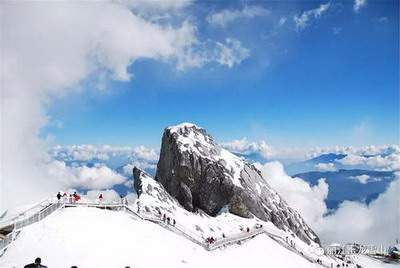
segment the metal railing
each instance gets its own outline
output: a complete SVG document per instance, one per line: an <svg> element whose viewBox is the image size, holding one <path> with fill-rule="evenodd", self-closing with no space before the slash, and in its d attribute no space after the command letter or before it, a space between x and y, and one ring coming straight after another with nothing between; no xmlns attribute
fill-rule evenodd
<svg viewBox="0 0 400 268"><path fill-rule="evenodd" d="M57 203L53 203L47 206L38 212L30 216L17 220L14 224L14 229L19 230L26 226L30 225L39 221L45 218L57 210L61 208L66 204L59 202Z"/></svg>
<svg viewBox="0 0 400 268"><path fill-rule="evenodd" d="M2 229L5 227L12 225L17 221L22 218L33 215L39 212L39 211L55 202L56 201L52 198L48 199L45 199L34 205L28 209L22 212L18 213L18 215L12 217L12 218L1 221L0 222L0 229Z"/></svg>
<svg viewBox="0 0 400 268"><path fill-rule="evenodd" d="M151 221L165 228L174 232L182 235L189 240L201 246L207 250L211 251L230 245L248 240L253 238L258 235L265 234L278 243L299 256L304 258L312 263L316 263L316 259L313 258L305 254L301 251L294 247L289 245L282 237L267 230L261 227L253 229L248 232L243 231L239 233L228 236L224 238L218 238L215 242L211 243L206 242L204 237L202 237L189 230L184 226L177 223L174 224L168 223L162 220L161 215L155 215L151 213L141 212L140 213L134 212L137 216L144 220ZM337 262L333 259L334 263L329 263L329 264L322 262L320 265L327 268L336 267Z"/></svg>
<svg viewBox="0 0 400 268"><path fill-rule="evenodd" d="M54 212L64 207L65 203L58 202L56 203L51 203L40 210L31 215L26 213L27 214L21 214L17 217L13 218L13 221L8 221L6 225L3 225L3 227L11 227L11 232L5 236L5 238L0 240L0 256L9 245L14 241L21 229L27 226L37 222L45 218Z"/></svg>
<svg viewBox="0 0 400 268"><path fill-rule="evenodd" d="M229 245L244 241L253 238L258 235L266 233L267 232L263 229L257 229L247 232L243 232L239 233L220 239L216 240L215 242L208 245L208 250L213 250Z"/></svg>
<svg viewBox="0 0 400 268"><path fill-rule="evenodd" d="M5 236L5 238L1 239L0 242L0 256L2 256L5 250L9 245L14 240L16 236L16 232L12 231L14 232L12 232Z"/></svg>
<svg viewBox="0 0 400 268"><path fill-rule="evenodd" d="M243 231L239 233L233 234L223 238L219 238L212 243L207 242L204 237L186 228L185 226L175 222L175 224L163 220L160 215L154 215L154 214L141 211L137 212L124 202L55 202L52 198L39 203L35 206L6 222L0 223L0 229L6 227L12 226L12 231L0 240L0 257L4 252L6 248L15 240L22 228L37 222L45 218L54 212L65 207L93 207L117 210L122 210L137 218L155 223L168 230L179 234L183 236L187 239L201 246L207 250L210 251L229 245L241 242L255 237L261 234L265 234L289 250L296 253L311 262L315 262L315 260L299 251L288 244L284 240L281 236L274 234L261 227L253 229L248 232ZM326 267L331 267L325 264L321 264Z"/></svg>
<svg viewBox="0 0 400 268"><path fill-rule="evenodd" d="M225 246L247 240L254 237L258 235L267 232L261 228L252 230L248 232L242 232L228 236L230 237L221 238L212 243L206 242L206 238L199 235L188 229L184 226L177 223L173 224L162 220L160 216L156 216L151 213L147 213L141 212L137 213L142 219L150 221L160 225L165 228L180 234L189 240L201 246L207 250L211 251Z"/></svg>

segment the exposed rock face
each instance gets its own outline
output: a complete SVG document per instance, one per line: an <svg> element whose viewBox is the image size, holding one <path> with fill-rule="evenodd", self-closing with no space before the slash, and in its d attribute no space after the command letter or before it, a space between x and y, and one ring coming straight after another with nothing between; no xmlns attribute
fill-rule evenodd
<svg viewBox="0 0 400 268"><path fill-rule="evenodd" d="M147 212L156 214L161 211L165 212L166 211L171 213L179 207L180 207L179 203L165 191L164 187L153 179L153 178L144 171L136 167L133 168L134 183L134 187L138 195L138 199L140 203L139 206Z"/></svg>
<svg viewBox="0 0 400 268"><path fill-rule="evenodd" d="M279 229L290 230L304 241L308 243L312 240L319 243L319 239L307 225L298 213L289 207L285 201L269 186L256 168L216 144L211 136L207 134L205 130L194 125L186 123L174 127L166 128L163 135L160 157L157 167L156 180L162 184L171 196L175 197L182 206L190 211L201 209L210 215L215 216L223 207L228 206L231 213L244 217L251 217L255 216L265 221L272 221Z"/></svg>

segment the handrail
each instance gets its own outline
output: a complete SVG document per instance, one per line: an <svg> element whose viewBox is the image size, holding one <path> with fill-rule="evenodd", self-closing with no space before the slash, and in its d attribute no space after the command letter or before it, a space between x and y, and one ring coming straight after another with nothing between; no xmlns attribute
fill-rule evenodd
<svg viewBox="0 0 400 268"><path fill-rule="evenodd" d="M208 248L209 250L213 250L231 244L243 241L254 237L260 234L266 233L264 229L257 229L252 231L244 233L239 233L232 235L232 236L220 239L215 242L211 244L209 244Z"/></svg>
<svg viewBox="0 0 400 268"><path fill-rule="evenodd" d="M266 232L264 229L259 229L253 230L247 233L241 232L229 237L223 238L212 243L208 243L201 237L196 234L190 234L191 232L183 227L177 223L175 225L166 223L158 217L154 217L154 215L150 213L143 214L143 212L140 214L143 219L151 221L156 223L160 225L165 228L178 232L184 236L191 241L203 247L207 250L211 251L224 246L249 239L255 236Z"/></svg>
<svg viewBox="0 0 400 268"><path fill-rule="evenodd" d="M8 247L16 238L21 229L36 222L40 221L48 216L54 212L64 207L64 203L58 202L60 203L51 203L47 206L39 211L38 211L31 215L26 216L22 218L15 218L11 225L5 225L8 226L12 226L12 229L10 233L6 235L5 239L0 240L0 256L3 254Z"/></svg>
<svg viewBox="0 0 400 268"><path fill-rule="evenodd" d="M164 222L159 215L158 217L152 213L136 212L127 204L119 202L66 202L51 202L51 198L39 203L26 211L29 211L43 204L47 201L50 204L31 215L15 217L11 223L4 226L13 226L12 232L7 235L5 239L0 240L0 256L15 239L22 228L39 221L45 218L57 210L67 207L87 207L110 208L117 208L121 209L137 218L155 223L168 230L178 233L187 239L201 246L207 250L212 251L225 246L247 240L261 234L265 234L289 250L303 257L314 264L315 260L290 246L285 242L281 236L272 233L261 227L251 230L248 232L242 232L231 235L229 237L221 238L212 243L206 242L204 238L194 233L178 223L172 224ZM330 265L321 264L326 267L330 268Z"/></svg>
<svg viewBox="0 0 400 268"><path fill-rule="evenodd" d="M29 212L38 209L42 209L42 208L51 204L54 203L54 198L47 198L49 199L45 199L33 205L29 208L21 212L9 219L3 220L5 221L0 221L0 229L10 225L13 225L13 223L22 217L26 217L28 213ZM38 212L36 211L34 214L35 214Z"/></svg>
<svg viewBox="0 0 400 268"><path fill-rule="evenodd" d="M177 231L191 241L201 246L207 250L212 251L225 246L247 240L261 234L265 234L278 243L283 246L287 249L291 251L313 263L316 261L311 257L303 253L288 245L281 236L270 232L264 228L254 229L256 230L250 230L250 232L243 232L235 234L225 238L219 239L213 243L206 243L203 239L199 239L197 235L189 234L189 231L184 228L178 228L179 224L176 223L175 225L166 223L159 217L154 217L154 214L150 213L140 213L134 213L143 219L151 221L160 225L165 228L176 232ZM327 268L332 268L327 264L323 263L319 264Z"/></svg>

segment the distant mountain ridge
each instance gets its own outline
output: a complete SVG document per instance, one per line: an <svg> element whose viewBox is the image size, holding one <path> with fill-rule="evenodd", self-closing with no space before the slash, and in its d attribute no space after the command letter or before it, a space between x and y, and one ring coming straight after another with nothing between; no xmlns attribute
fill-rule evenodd
<svg viewBox="0 0 400 268"><path fill-rule="evenodd" d="M332 153L328 153L326 154L322 154L318 156L313 158L306 161L304 162L313 163L332 163L344 158L348 155L346 154L340 154Z"/></svg>

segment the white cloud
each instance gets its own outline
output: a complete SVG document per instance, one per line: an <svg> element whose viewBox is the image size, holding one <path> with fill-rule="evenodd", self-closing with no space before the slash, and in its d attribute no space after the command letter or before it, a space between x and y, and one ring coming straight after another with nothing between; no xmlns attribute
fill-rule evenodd
<svg viewBox="0 0 400 268"><path fill-rule="evenodd" d="M279 20L278 24L280 25L278 26L282 26L286 23L287 19L286 17L281 17Z"/></svg>
<svg viewBox="0 0 400 268"><path fill-rule="evenodd" d="M317 185L312 187L306 182L300 178L292 178L285 173L282 165L278 162L272 162L264 165L258 164L254 165L261 171L263 176L270 185L287 201L290 206L294 208L303 216L306 221L317 233L324 243L330 243L337 242L341 243L354 242L377 245L379 243L386 245L392 244L395 238L400 236L400 212L399 207L400 205L398 197L400 192L400 175L396 172L396 178L384 193L380 194L377 199L373 201L368 205L359 202L345 201L339 205L339 208L331 214L327 215L328 210L325 204L325 200L328 195L328 185L322 178Z"/></svg>
<svg viewBox="0 0 400 268"><path fill-rule="evenodd" d="M349 146L345 147L341 146L329 147L322 148L318 147L310 149L290 148L280 148L274 147L263 140L255 141L249 141L245 136L243 138L222 143L221 145L228 150L232 152L246 155L253 154L258 154L265 159L272 160L296 160L298 161L305 160L319 156L323 154L333 153L338 154L346 154L347 156L341 160L337 160L338 163L349 166L362 165L369 169L376 169L390 171L400 170L400 145L382 145L378 146L372 145L360 147L355 147ZM319 168L329 167L323 165ZM330 166L334 165L336 163L332 163Z"/></svg>
<svg viewBox="0 0 400 268"><path fill-rule="evenodd" d="M122 168L122 174L128 178L132 177L132 170L134 166L144 169L156 169L157 163L159 156L158 151L152 148L149 148L145 146L129 147L128 146L122 147L106 145L99 146L89 145L80 145L64 146L56 145L50 151L50 155L55 159L62 161L72 162L72 166L76 167L83 166L87 162L103 163L107 165L116 161L121 165L125 165ZM77 163L74 161L80 161ZM80 163L81 160L84 163Z"/></svg>
<svg viewBox="0 0 400 268"><path fill-rule="evenodd" d="M228 142L222 143L223 147L232 152L246 155L253 154L258 154L265 159L297 159L295 160L301 159L305 159L307 151L303 149L289 148L276 148L267 143L265 140L255 141L249 141L246 137L240 138L242 139L235 140Z"/></svg>
<svg viewBox="0 0 400 268"><path fill-rule="evenodd" d="M334 163L319 163L315 165L316 168L321 171L336 171L337 169Z"/></svg>
<svg viewBox="0 0 400 268"><path fill-rule="evenodd" d="M49 177L53 178L53 179L58 181L63 189L73 188L96 189L106 189L118 184L124 183L126 180L126 178L116 173L105 165L98 164L93 167L81 166L83 167L68 167L64 162L58 161L54 161L48 164L48 169Z"/></svg>
<svg viewBox="0 0 400 268"><path fill-rule="evenodd" d="M95 78L97 74L102 74L102 81L113 80L127 81L133 77L128 71L128 67L138 60L144 58L173 63L179 68L197 67L213 62L231 67L243 59L244 50L237 46L237 42L222 44L232 50L230 54L232 58L227 57L226 49L221 49L221 45L211 41L210 47L203 47L197 37L197 27L183 19L173 24L169 23L162 24L154 23L149 17L137 15L135 8L130 9L125 5L103 1L99 2L6 2L2 1L0 11L2 22L2 39L1 45L3 69L1 68L2 85L1 98L1 179L0 210L43 197L59 188L58 182L49 176L47 171L49 160L45 142L38 137L40 129L48 123L45 107L55 99L82 89L79 85L83 81ZM215 55L216 51L223 53L214 60L209 55ZM75 155L86 160L89 155ZM12 197L17 194L21 197L17 200ZM207 56L206 60L202 60L203 55Z"/></svg>
<svg viewBox="0 0 400 268"><path fill-rule="evenodd" d="M176 11L187 7L194 1L190 0L168 0L148 1L126 0L114 0L114 2L122 4L127 6L133 9L134 10L142 10L146 12L157 12Z"/></svg>
<svg viewBox="0 0 400 268"><path fill-rule="evenodd" d="M127 177L131 177L133 176L133 172L132 171L134 167L137 167L141 169L155 169L157 168L157 164L155 163L150 163L143 161L134 161L130 163L124 166L123 166L122 170L124 175Z"/></svg>
<svg viewBox="0 0 400 268"><path fill-rule="evenodd" d="M397 179L391 183L386 192L379 195L377 199L373 201L368 205L363 203L348 201L343 202L335 213L325 217L321 223L316 229L327 242L339 241L343 243L350 242L379 245L381 243L385 245L390 245L394 243L396 238L400 236L400 212L399 207L400 205L398 197L400 192L400 181L398 176Z"/></svg>
<svg viewBox="0 0 400 268"><path fill-rule="evenodd" d="M158 151L152 148L147 147L142 145L136 147L132 147L126 146L122 147L106 145L97 146L88 144L81 144L83 145L78 145L62 146L58 145L53 147L49 150L50 155L54 158L63 160L64 161L80 161L101 160L105 161L118 156L127 158L133 161L138 160L148 162L154 162L158 160Z"/></svg>
<svg viewBox="0 0 400 268"><path fill-rule="evenodd" d="M242 61L250 56L250 50L242 46L241 42L233 38L227 38L223 41L212 41L202 42L198 41L190 48L186 50L186 53L182 54L178 59L177 68L181 70L186 69L190 67L201 67L208 64L217 63L224 66L231 68L241 63Z"/></svg>
<svg viewBox="0 0 400 268"><path fill-rule="evenodd" d="M355 0L354 3L353 8L354 12L358 13L360 9L364 7L367 3L367 0Z"/></svg>
<svg viewBox="0 0 400 268"><path fill-rule="evenodd" d="M244 60L250 56L250 50L242 46L240 41L231 38L227 38L224 43L217 43L217 54L215 58L218 63L222 65L225 65L231 68L235 65L239 64Z"/></svg>
<svg viewBox="0 0 400 268"><path fill-rule="evenodd" d="M178 61L177 66L178 69L182 70L186 69L190 67L201 67L208 64L215 63L231 68L239 64L244 60L250 56L250 50L242 46L241 41L231 38L227 38L223 41L211 42L212 41L204 42L197 42L196 45L186 51L186 53L181 56Z"/></svg>
<svg viewBox="0 0 400 268"><path fill-rule="evenodd" d="M275 190L281 195L290 206L298 211L310 226L314 226L322 219L323 215L327 212L327 208L324 202L328 194L328 185L324 179L320 179L317 185L311 186L306 182L300 178L293 178L287 175L281 163L277 162L270 162L263 165L257 163L255 164L256 168L260 170L264 178L271 186Z"/></svg>
<svg viewBox="0 0 400 268"><path fill-rule="evenodd" d="M230 142L222 143L222 146L228 150L235 153L245 154L258 153L266 159L274 155L274 152L271 146L270 146L263 140L262 140L258 142L252 142L248 141L246 137L242 137L244 138L238 140L234 140Z"/></svg>
<svg viewBox="0 0 400 268"><path fill-rule="evenodd" d="M145 147L145 146L134 147L133 151L135 158L151 161L157 161L159 157L158 152L154 149Z"/></svg>
<svg viewBox="0 0 400 268"><path fill-rule="evenodd" d="M293 17L296 27L297 30L302 30L306 28L310 24L312 20L320 18L330 7L330 2L329 2L325 4L322 4L317 8L306 11L305 11L300 15L296 15Z"/></svg>
<svg viewBox="0 0 400 268"><path fill-rule="evenodd" d="M391 150L395 148L399 146L395 145L388 145L378 146L372 145L370 146L358 147L346 146L348 147L343 146L325 147L318 147L311 149L308 153L308 157L315 157L321 154L328 153L332 153L353 154L378 154L383 153L387 150Z"/></svg>
<svg viewBox="0 0 400 268"><path fill-rule="evenodd" d="M385 171L400 171L400 152L394 152L390 154L382 156L381 154L375 155L367 155L349 154L344 158L336 161L344 165L355 166L362 165L367 167L367 168Z"/></svg>
<svg viewBox="0 0 400 268"><path fill-rule="evenodd" d="M245 6L243 9L239 10L223 10L219 12L210 14L207 18L207 20L210 24L222 27L224 27L231 23L232 23L237 20L247 18L253 18L259 16L264 16L269 14L268 10L262 7L258 6Z"/></svg>
<svg viewBox="0 0 400 268"><path fill-rule="evenodd" d="M349 178L354 179L359 181L359 183L363 184L367 184L369 182L370 178L370 176L365 174L361 175L352 177Z"/></svg>

